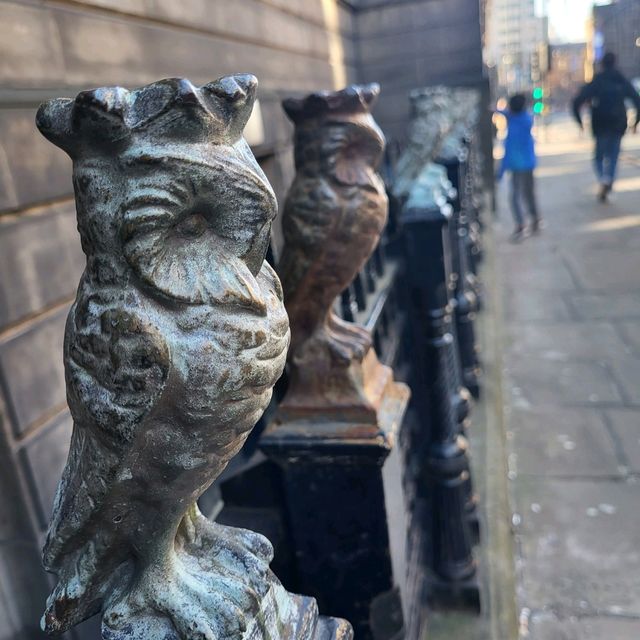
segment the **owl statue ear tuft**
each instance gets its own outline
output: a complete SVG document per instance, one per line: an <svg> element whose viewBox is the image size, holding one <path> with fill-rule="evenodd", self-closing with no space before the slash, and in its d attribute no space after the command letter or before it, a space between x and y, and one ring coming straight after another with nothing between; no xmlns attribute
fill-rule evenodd
<svg viewBox="0 0 640 640"><path fill-rule="evenodd" d="M240 103L246 103L255 97L258 82L256 77L250 74L239 74L231 76L226 76L206 85L211 92L233 104L240 106Z"/></svg>
<svg viewBox="0 0 640 640"><path fill-rule="evenodd" d="M36 125L40 131L47 139L70 155L72 155L76 140L73 130L72 123L74 100L65 98L60 98L47 101L39 106L36 116Z"/></svg>
<svg viewBox="0 0 640 640"><path fill-rule="evenodd" d="M119 152L138 138L166 139L200 143L206 140L235 144L241 137L245 126L251 114L256 93L257 79L248 73L221 78L202 87L194 86L189 80L181 78L168 78L137 89L128 90L121 87L105 87L79 93L75 100L67 99L52 100L43 104L38 112L37 125L43 135L76 159L80 154L89 157Z"/></svg>
<svg viewBox="0 0 640 640"><path fill-rule="evenodd" d="M231 138L240 138L252 111L256 95L258 83L257 78L251 74L235 74L237 75L223 77L204 86L203 89L219 99L227 113L229 132Z"/></svg>
<svg viewBox="0 0 640 640"><path fill-rule="evenodd" d="M325 90L310 94L303 98L286 98L282 103L283 108L291 121L297 125L306 120L312 128L318 125L315 120L319 118L330 117L337 114L369 114L372 107L380 91L380 87L376 82L365 85L352 85L338 91Z"/></svg>
<svg viewBox="0 0 640 640"><path fill-rule="evenodd" d="M107 87L99 89L81 92L75 99L54 99L43 103L38 110L36 117L36 124L41 133L54 144L62 149L75 159L82 144L96 149L113 143L128 136L129 130L126 120L128 109L128 91L119 87Z"/></svg>
<svg viewBox="0 0 640 640"><path fill-rule="evenodd" d="M81 137L89 144L97 147L106 144L110 146L129 136L130 128L127 119L130 108L130 92L122 87L106 87L79 93L75 100L73 122Z"/></svg>
<svg viewBox="0 0 640 640"><path fill-rule="evenodd" d="M369 83L371 84L363 85L360 89L362 99L369 108L370 109L375 103L380 93L380 85L376 83Z"/></svg>
<svg viewBox="0 0 640 640"><path fill-rule="evenodd" d="M304 100L297 98L290 97L282 100L282 105L283 109L287 115L293 122L297 121L299 113L300 113L304 106Z"/></svg>

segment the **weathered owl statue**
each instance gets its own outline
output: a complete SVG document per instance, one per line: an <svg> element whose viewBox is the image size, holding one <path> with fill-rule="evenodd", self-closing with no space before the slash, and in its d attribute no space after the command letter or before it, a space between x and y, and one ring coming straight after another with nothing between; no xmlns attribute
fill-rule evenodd
<svg viewBox="0 0 640 640"><path fill-rule="evenodd" d="M449 129L453 121L451 94L451 90L443 86L435 86L413 90L410 94L411 112L411 121L408 134L408 142L396 165L393 192L396 197L402 200L407 198L413 186L413 182L422 172L425 165L433 160L438 153L438 149L443 137Z"/></svg>
<svg viewBox="0 0 640 640"><path fill-rule="evenodd" d="M60 633L102 610L102 638L141 640L212 640L314 637L313 624L299 625L300 608L314 609L315 602L288 594L269 570L272 551L269 541L257 534L212 523L199 512L195 501L226 466L268 404L274 384L283 370L290 337L279 279L264 260L276 204L272 189L241 135L253 106L257 82L252 75L225 77L197 89L188 80L168 79L137 89L103 88L44 103L36 116L40 132L72 157L79 232L87 262L66 326L64 353L68 401L74 422L70 453L57 493L44 551L44 565L59 578L48 600L42 624L47 633Z"/></svg>
<svg viewBox="0 0 640 640"><path fill-rule="evenodd" d="M383 153L385 140L370 112L379 92L379 85L373 84L311 94L304 99L286 99L282 105L295 126L295 153L296 175L286 199L282 221L285 243L278 267L291 324L292 340L289 356L289 388L278 412L282 420L325 416L332 419L376 422L378 408L386 387L391 381L391 371L379 363L371 346L371 334L363 327L341 320L333 310L335 299L348 286L374 250L387 219L388 202L383 182L376 170Z"/></svg>

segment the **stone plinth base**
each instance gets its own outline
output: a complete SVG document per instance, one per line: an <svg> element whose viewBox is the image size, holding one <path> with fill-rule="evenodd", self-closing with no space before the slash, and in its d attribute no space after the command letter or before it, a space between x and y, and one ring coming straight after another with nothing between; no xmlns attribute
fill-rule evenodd
<svg viewBox="0 0 640 640"><path fill-rule="evenodd" d="M350 620L358 640L388 640L399 637L403 627L402 594L406 576L405 557L407 527L402 480L402 462L397 437L409 397L409 389L403 384L389 382L379 405L376 423L306 418L308 419L273 423L262 436L261 445L264 452L282 468L288 513L297 563L298 589L317 598L322 611Z"/></svg>

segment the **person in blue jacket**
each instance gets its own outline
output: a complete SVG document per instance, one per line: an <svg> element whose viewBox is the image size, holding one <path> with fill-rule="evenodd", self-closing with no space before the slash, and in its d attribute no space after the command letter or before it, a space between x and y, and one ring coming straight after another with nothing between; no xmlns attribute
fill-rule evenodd
<svg viewBox="0 0 640 640"><path fill-rule="evenodd" d="M516 227L511 237L512 241L518 241L524 236L525 228L523 209L523 202L530 217L530 229L532 233L537 233L541 227L541 221L538 211L535 194L534 171L537 164L534 141L532 133L533 117L526 109L526 96L520 93L510 97L508 110L499 111L507 120L507 134L504 146L504 155L498 176L499 180L506 171L511 171L511 207Z"/></svg>

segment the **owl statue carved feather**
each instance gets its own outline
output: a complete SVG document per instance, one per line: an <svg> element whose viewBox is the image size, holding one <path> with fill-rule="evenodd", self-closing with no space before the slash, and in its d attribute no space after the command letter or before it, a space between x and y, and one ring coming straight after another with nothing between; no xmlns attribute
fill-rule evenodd
<svg viewBox="0 0 640 640"><path fill-rule="evenodd" d="M58 581L47 602L42 624L47 633L59 633L102 611L102 638L117 640L236 640L273 638L273 624L288 638L314 638L313 625L297 621L302 606L313 609L315 602L288 594L269 570L272 547L261 535L212 523L199 512L195 502L237 452L270 400L272 388L284 367L290 336L279 279L264 260L276 207L275 195L241 135L254 103L257 81L252 75L226 76L199 88L182 79L168 79L134 90L102 88L42 104L36 119L40 132L72 157L79 232L87 261L66 326L64 353L68 401L74 422L69 457L58 489L43 555L46 569L57 574Z"/></svg>
<svg viewBox="0 0 640 640"><path fill-rule="evenodd" d="M384 150L384 136L369 113L379 93L379 85L372 84L312 94L302 99L285 99L283 107L295 126L295 153L296 175L286 199L282 221L285 243L277 269L283 285L285 302L291 323L292 341L289 357L289 388L278 412L281 420L323 416L340 421L357 420L376 424L379 405L392 376L390 370L379 363L371 346L371 336L366 328L341 320L332 308L336 298L351 282L376 247L387 218L387 198L383 181L376 171Z"/></svg>

